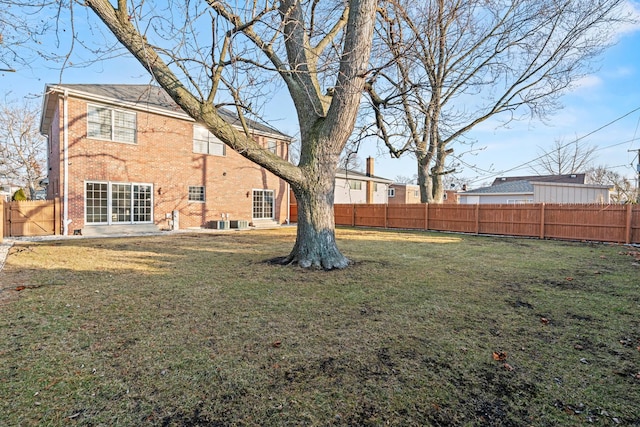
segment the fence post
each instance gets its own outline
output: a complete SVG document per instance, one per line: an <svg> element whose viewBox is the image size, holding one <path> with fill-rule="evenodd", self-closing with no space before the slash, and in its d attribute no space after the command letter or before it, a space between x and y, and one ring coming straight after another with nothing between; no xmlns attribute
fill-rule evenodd
<svg viewBox="0 0 640 427"><path fill-rule="evenodd" d="M388 227L388 204L385 204L385 229L389 228Z"/></svg>
<svg viewBox="0 0 640 427"><path fill-rule="evenodd" d="M425 223L424 227L426 231L427 230L429 229L429 203L425 203L425 217L424 221Z"/></svg>
<svg viewBox="0 0 640 427"><path fill-rule="evenodd" d="M56 197L55 199L54 197L54 235L58 235L62 234L62 230L61 207L61 201L60 197Z"/></svg>
<svg viewBox="0 0 640 427"><path fill-rule="evenodd" d="M479 203L477 203L475 207L475 233L478 234L479 234L480 229L479 222Z"/></svg>
<svg viewBox="0 0 640 427"><path fill-rule="evenodd" d="M352 204L352 227L355 227L356 221L356 205L354 204Z"/></svg>
<svg viewBox="0 0 640 427"><path fill-rule="evenodd" d="M4 233L4 207L5 209L4 202L4 197L0 197L0 243L4 242L3 241Z"/></svg>
<svg viewBox="0 0 640 427"><path fill-rule="evenodd" d="M542 241L544 239L545 229L545 203L541 203L540 212L540 232L539 237Z"/></svg>
<svg viewBox="0 0 640 427"><path fill-rule="evenodd" d="M625 238L625 242L626 244L630 244L632 239L632 211L633 205L629 203L627 206L626 213L626 217Z"/></svg>

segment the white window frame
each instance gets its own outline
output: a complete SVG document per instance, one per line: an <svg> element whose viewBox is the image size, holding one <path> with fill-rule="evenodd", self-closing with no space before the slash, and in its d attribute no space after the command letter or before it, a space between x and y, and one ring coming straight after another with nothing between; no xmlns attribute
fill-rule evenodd
<svg viewBox="0 0 640 427"><path fill-rule="evenodd" d="M102 105L92 104L87 104L87 138L106 141L130 144L137 144L137 116L135 112L114 108ZM110 123L102 123L97 120L92 121L92 117L97 114L97 110L102 110L109 113L110 119ZM133 119L129 121L133 123L132 127L118 125L118 121L127 117ZM106 129L100 129L99 133L92 132L92 127L103 126L108 127L108 132L101 132ZM127 135L130 133L132 134L132 138L123 138L122 135ZM106 133L109 134L107 138Z"/></svg>
<svg viewBox="0 0 640 427"><path fill-rule="evenodd" d="M252 189L252 219L258 220L265 219L275 219L275 191L268 189ZM262 206L258 209L262 211L262 213L260 216L256 216L257 211L256 207L257 197L259 193L262 199L261 202ZM267 201L264 197L265 194L270 194L270 199L271 203L270 206L267 206ZM270 216L265 215L270 211Z"/></svg>
<svg viewBox="0 0 640 427"><path fill-rule="evenodd" d="M206 190L205 186L189 186L188 189L188 202L191 203L205 203L206 201ZM192 193L192 189L197 189L195 188L201 189L202 197L203 198L193 199L191 198L192 194L194 195L197 193Z"/></svg>
<svg viewBox="0 0 640 427"><path fill-rule="evenodd" d="M88 180L84 182L84 220L86 225L110 225L133 224L148 224L154 222L154 197L153 184L149 183L123 182L99 181ZM106 217L107 221L89 221L88 215L87 194L87 187L88 183L104 185L107 186L107 207ZM114 212L114 208L118 208L114 204L114 186L129 186L129 201L128 205L123 207L125 214L129 216L128 220L119 220L113 217L119 214ZM148 191L143 192L149 194L149 199L140 199L135 197L141 192L135 192L135 187L148 187ZM144 212L143 215L149 218L148 220L135 220L136 215L140 215L139 208L149 212ZM140 200L147 201L141 205L137 204Z"/></svg>
<svg viewBox="0 0 640 427"><path fill-rule="evenodd" d="M349 180L348 185L350 190L362 190L362 182L364 181L358 180Z"/></svg>
<svg viewBox="0 0 640 427"><path fill-rule="evenodd" d="M388 191L388 197L390 198L394 198L395 196L395 188L389 188Z"/></svg>
<svg viewBox="0 0 640 427"><path fill-rule="evenodd" d="M226 156L226 145L206 128L197 124L193 126L193 153L217 156L222 157Z"/></svg>
<svg viewBox="0 0 640 427"><path fill-rule="evenodd" d="M267 143L267 149L272 153L277 155L278 143L277 141L273 140L268 140Z"/></svg>
<svg viewBox="0 0 640 427"><path fill-rule="evenodd" d="M84 186L84 220L86 224L99 225L108 224L109 220L109 200L110 186L108 182L102 181L85 181ZM88 200L88 184L106 186L105 190L107 197L106 199L100 197L90 199L102 202L104 200L106 206L102 206L100 202L96 208L96 203L92 203L91 212L90 212ZM106 221L89 221L90 214L92 217L105 217ZM96 209L101 210L105 211L96 213ZM98 190L94 189L93 191L102 191L102 189Z"/></svg>

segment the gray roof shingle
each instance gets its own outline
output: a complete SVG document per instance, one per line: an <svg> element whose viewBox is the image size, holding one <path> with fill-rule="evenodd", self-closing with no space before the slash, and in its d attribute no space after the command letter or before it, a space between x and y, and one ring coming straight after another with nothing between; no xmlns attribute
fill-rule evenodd
<svg viewBox="0 0 640 427"><path fill-rule="evenodd" d="M184 113L181 109L166 92L165 90L157 86L152 85L128 84L61 84L59 85L49 85L46 87L53 86L69 89L76 92L81 92L103 98L139 105L142 107L157 108L174 113ZM268 125L250 119L246 119L249 128L258 132L276 135L280 136L284 138L291 139L289 136ZM219 108L218 111L225 121L233 125L240 125L240 122L236 114L225 108Z"/></svg>
<svg viewBox="0 0 640 427"><path fill-rule="evenodd" d="M567 183L580 184L584 184L586 175L583 173L581 174L550 175L528 176L502 177L497 178L493 181L492 185L496 185L507 182L519 181L540 182Z"/></svg>
<svg viewBox="0 0 640 427"><path fill-rule="evenodd" d="M468 191L462 194L487 194L510 193L529 193L533 194L534 189L532 184L528 181L514 181L510 182L506 182L497 184Z"/></svg>

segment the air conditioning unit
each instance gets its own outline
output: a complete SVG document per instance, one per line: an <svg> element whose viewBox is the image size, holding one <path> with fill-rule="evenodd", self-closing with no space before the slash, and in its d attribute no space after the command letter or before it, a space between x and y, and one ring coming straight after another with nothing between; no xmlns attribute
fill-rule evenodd
<svg viewBox="0 0 640 427"><path fill-rule="evenodd" d="M248 228L248 221L244 220L231 220L230 222L229 220L230 226L230 228L235 229L244 229Z"/></svg>
<svg viewBox="0 0 640 427"><path fill-rule="evenodd" d="M213 229L225 230L230 228L230 222L228 221L222 220L218 220L216 221L211 221L210 224Z"/></svg>

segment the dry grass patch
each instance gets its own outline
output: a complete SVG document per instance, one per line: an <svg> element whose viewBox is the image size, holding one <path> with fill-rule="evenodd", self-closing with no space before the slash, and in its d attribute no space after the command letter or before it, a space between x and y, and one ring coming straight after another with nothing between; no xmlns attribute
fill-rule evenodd
<svg viewBox="0 0 640 427"><path fill-rule="evenodd" d="M6 425L504 425L637 425L640 421L640 346L638 268L623 247L426 233L338 229L339 246L356 264L342 271L322 272L272 265L264 261L288 253L295 239L295 229L219 234L181 234L153 237L25 243L15 246L0 277L2 294L13 296L0 310L0 396L0 409Z"/></svg>

